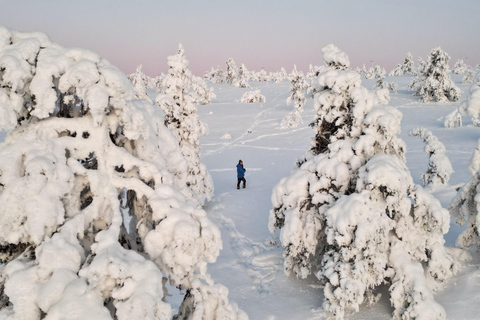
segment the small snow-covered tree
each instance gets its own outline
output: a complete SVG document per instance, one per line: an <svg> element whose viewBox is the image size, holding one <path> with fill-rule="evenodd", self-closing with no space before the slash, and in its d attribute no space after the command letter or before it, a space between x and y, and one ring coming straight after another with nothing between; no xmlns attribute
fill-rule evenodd
<svg viewBox="0 0 480 320"><path fill-rule="evenodd" d="M210 319L247 318L236 305L228 302L226 288L211 281L206 269L208 263L216 260L222 245L218 228L208 219L205 212L190 201L191 191L186 187L185 160L174 136L163 125L160 111L146 100L134 100L134 87L123 73L93 52L76 48L68 49L52 42L43 33L19 33L0 26L0 128L10 131L0 147L0 264L1 319L170 319L173 313L170 305L163 300L165 279L169 279L172 285L185 289L190 299L185 299L180 309L190 309L193 317Z"/></svg>
<svg viewBox="0 0 480 320"><path fill-rule="evenodd" d="M282 121L280 127L283 129L296 127L303 122L301 115L303 111L303 106L306 102L305 93L306 88L307 89L308 85L307 81L306 81L302 72L299 73L296 68L295 64L292 72L289 77L291 84L290 89L291 95L287 99L287 105L290 105L293 101L294 105L294 110L285 117Z"/></svg>
<svg viewBox="0 0 480 320"><path fill-rule="evenodd" d="M473 80L475 76L475 73L472 67L468 67L466 73L466 74L462 79L462 83L467 84L473 83Z"/></svg>
<svg viewBox="0 0 480 320"><path fill-rule="evenodd" d="M444 126L444 127L448 129L460 127L462 126L462 117L460 113L458 108L456 108L456 109L445 117Z"/></svg>
<svg viewBox="0 0 480 320"><path fill-rule="evenodd" d="M211 103L212 99L213 99L217 98L213 91L213 88L208 88L207 84L205 80L199 77L192 75L191 78L191 83L193 91L194 104L204 105L209 104Z"/></svg>
<svg viewBox="0 0 480 320"><path fill-rule="evenodd" d="M397 93L397 87L395 83L390 83L386 81L385 80L385 76L386 72L384 68L382 68L379 66L377 66L378 68L375 69L374 73L377 80L373 88L382 89L389 89L387 90L394 92L392 93Z"/></svg>
<svg viewBox="0 0 480 320"><path fill-rule="evenodd" d="M468 66L464 63L463 59L458 59L460 60L457 60L452 69L452 73L455 74L461 74L465 73L468 69Z"/></svg>
<svg viewBox="0 0 480 320"><path fill-rule="evenodd" d="M225 82L229 84L233 84L237 81L238 75L238 71L235 63L233 59L231 58L229 58L226 63L226 69Z"/></svg>
<svg viewBox="0 0 480 320"><path fill-rule="evenodd" d="M287 79L288 74L285 68L283 67L281 67L280 72L280 76L282 79L283 82L283 79Z"/></svg>
<svg viewBox="0 0 480 320"><path fill-rule="evenodd" d="M146 75L141 71L142 65L139 65L136 70L136 72L129 75L128 76L129 79L132 83L135 89L135 98L138 99L146 99L150 101L152 101L151 100L146 92L146 85L145 81L146 79Z"/></svg>
<svg viewBox="0 0 480 320"><path fill-rule="evenodd" d="M411 75L415 73L413 58L412 54L409 52L407 52L402 68L403 74L406 75Z"/></svg>
<svg viewBox="0 0 480 320"><path fill-rule="evenodd" d="M317 76L319 76L316 73L315 69L312 64L310 64L308 70L306 77L306 80L311 81Z"/></svg>
<svg viewBox="0 0 480 320"><path fill-rule="evenodd" d="M182 45L180 44L176 55L170 56L168 58L169 71L164 80L165 95L158 95L156 102L165 113L165 124L174 134L178 139L183 154L187 160L187 184L193 192L201 205L210 200L213 193L213 181L205 166L201 161L201 149L199 138L204 135L208 134L208 127L198 119L194 96L189 90L190 88L192 75L188 67L188 62Z"/></svg>
<svg viewBox="0 0 480 320"><path fill-rule="evenodd" d="M469 116L473 119L478 119L480 116L480 71L475 77L471 86L470 85L469 93L466 99L460 103L459 107L459 111L462 116Z"/></svg>
<svg viewBox="0 0 480 320"><path fill-rule="evenodd" d="M480 204L480 150L480 139L474 152L468 169L474 177L460 189L449 208L452 215L455 219L456 223L462 225L466 225L466 229L460 235L457 240L457 246L464 248L476 247L478 251L480 247L480 216L479 212ZM464 116L469 116L474 119L478 119L480 112L480 74L477 74L466 99L460 104L459 109L460 113Z"/></svg>
<svg viewBox="0 0 480 320"><path fill-rule="evenodd" d="M248 71L245 65L242 63L238 70L238 75L236 83L235 81L235 86L241 88L251 88L251 87L248 82Z"/></svg>
<svg viewBox="0 0 480 320"><path fill-rule="evenodd" d="M257 81L264 81L262 82L270 81L270 79L265 69L263 67L259 73L258 71L256 78L257 76Z"/></svg>
<svg viewBox="0 0 480 320"><path fill-rule="evenodd" d="M403 75L403 65L401 64L397 64L397 65L389 74L389 76L399 76Z"/></svg>
<svg viewBox="0 0 480 320"><path fill-rule="evenodd" d="M425 128L415 128L408 133L412 136L421 138L425 143L425 151L429 156L429 165L427 171L421 174L421 180L424 186L433 188L439 185L447 185L451 175L454 172L449 159L445 154L446 150L445 147L431 131Z"/></svg>
<svg viewBox="0 0 480 320"><path fill-rule="evenodd" d="M357 310L362 302L378 300L375 289L384 284L390 286L390 300L394 309L394 318L409 319L427 317L435 319L445 319L445 311L433 298L431 285L438 281L445 281L456 271L457 266L445 247L443 237L449 227L449 214L435 198L419 186L415 185L405 164L405 144L399 138L401 113L396 109L384 106L373 106L378 102L379 92L375 95L361 86L360 75L352 71L330 70L319 76L320 91L314 97L316 114L314 122L315 134L310 148L298 162L290 177L282 179L274 189L272 197L273 209L270 214L269 227L272 232L281 228L280 240L284 250L284 267L287 274L292 272L303 279L313 272L325 285L325 309L339 319L343 318L345 310Z"/></svg>
<svg viewBox="0 0 480 320"><path fill-rule="evenodd" d="M448 62L450 58L448 54L439 48L435 48L431 52L425 65L421 65L416 76L409 85L409 89L416 91L415 95L421 96L421 101L425 102L436 101L434 102L447 101L457 101L460 96L460 92L459 88L455 86L449 75L449 69Z"/></svg>
<svg viewBox="0 0 480 320"><path fill-rule="evenodd" d="M255 90L253 91L248 91L243 94L240 100L236 100L237 102L246 103L250 103L265 102L265 96L263 96L260 92L260 90Z"/></svg>

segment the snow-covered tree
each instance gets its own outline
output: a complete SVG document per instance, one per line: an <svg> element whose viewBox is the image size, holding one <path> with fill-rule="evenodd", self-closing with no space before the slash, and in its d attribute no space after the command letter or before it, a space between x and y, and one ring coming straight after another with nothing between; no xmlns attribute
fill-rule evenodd
<svg viewBox="0 0 480 320"><path fill-rule="evenodd" d="M401 64L397 64L397 65L389 74L389 76L399 76L403 75L403 65Z"/></svg>
<svg viewBox="0 0 480 320"><path fill-rule="evenodd" d="M415 71L412 53L408 52L407 52L403 65L403 74L408 75L412 75L416 72Z"/></svg>
<svg viewBox="0 0 480 320"><path fill-rule="evenodd" d="M336 46L332 44L328 44L330 45L325 46L322 50L324 65L331 68L339 70L347 70L350 66L350 62L348 56Z"/></svg>
<svg viewBox="0 0 480 320"><path fill-rule="evenodd" d="M154 87L156 92L159 93L164 92L163 84L164 78L167 76L162 72L161 74L155 77L153 81L154 81Z"/></svg>
<svg viewBox="0 0 480 320"><path fill-rule="evenodd" d="M405 59L403 64L398 64L395 69L391 71L389 75L392 76L411 75L415 74L414 64L413 59L413 57L409 51L406 55Z"/></svg>
<svg viewBox="0 0 480 320"><path fill-rule="evenodd" d="M68 49L52 42L43 33L20 33L0 27L0 129L9 130L5 142L0 145L0 262L1 319L170 319L173 313L170 305L163 300L166 280L188 292L180 310L190 309L192 318L225 319L245 319L246 315L226 298L226 288L212 281L207 273L207 264L216 260L222 245L218 228L208 219L205 212L188 199L191 193L186 186L186 161L181 152L176 139L163 125L160 111L147 100L134 100L135 89L123 73L93 52L76 48Z"/></svg>
<svg viewBox="0 0 480 320"><path fill-rule="evenodd" d="M283 79L287 79L288 74L285 68L283 67L281 67L280 71L280 75L282 79L283 82Z"/></svg>
<svg viewBox="0 0 480 320"><path fill-rule="evenodd" d="M449 159L445 154L446 150L444 144L440 142L436 136L429 130L425 128L414 128L409 134L413 136L421 138L425 143L425 151L429 156L429 165L427 171L421 174L421 180L424 186L433 188L440 185L447 185L451 175L454 172Z"/></svg>
<svg viewBox="0 0 480 320"><path fill-rule="evenodd" d="M475 77L471 86L470 85L469 93L466 99L460 103L459 107L459 111L462 116L469 116L473 119L478 119L480 116L480 71Z"/></svg>
<svg viewBox="0 0 480 320"><path fill-rule="evenodd" d="M229 84L234 84L237 80L238 75L238 71L235 63L233 59L231 58L229 58L226 63L226 69L225 82Z"/></svg>
<svg viewBox="0 0 480 320"><path fill-rule="evenodd" d="M236 80L235 85L235 86L241 88L251 88L251 87L248 82L248 71L245 65L242 63L238 70L237 82Z"/></svg>
<svg viewBox="0 0 480 320"><path fill-rule="evenodd" d="M259 81L263 81L265 82L270 80L266 71L262 68L260 72L258 72L256 76L258 82Z"/></svg>
<svg viewBox="0 0 480 320"><path fill-rule="evenodd" d="M389 89L387 90L394 92L392 93L397 93L397 86L394 82L388 83L390 82L385 81L385 76L386 72L384 68L379 67L378 65L374 70L375 77L377 80L373 88L382 89Z"/></svg>
<svg viewBox="0 0 480 320"><path fill-rule="evenodd" d="M135 89L135 98L138 99L146 99L150 101L151 101L146 92L146 85L145 81L146 79L146 75L141 71L142 65L141 65L137 67L136 72L129 75L128 76L129 79L132 83Z"/></svg>
<svg viewBox="0 0 480 320"><path fill-rule="evenodd" d="M452 73L455 74L461 74L466 73L467 69L468 71L468 66L464 63L463 59L458 59L460 60L457 60L452 69Z"/></svg>
<svg viewBox="0 0 480 320"><path fill-rule="evenodd" d="M460 92L459 88L455 86L449 75L449 69L448 62L450 58L448 54L439 48L435 48L431 52L426 63L423 65L419 65L418 73L409 85L409 89L416 91L415 95L421 96L421 101L425 102L436 101L434 102L447 101L457 101L460 96Z"/></svg>
<svg viewBox="0 0 480 320"><path fill-rule="evenodd" d="M174 134L178 139L183 154L187 160L187 184L194 193L200 204L204 204L206 200L210 200L213 193L213 181L205 166L201 161L201 147L199 142L199 138L204 135L208 134L208 127L198 119L195 98L191 92L189 91L192 77L184 51L183 46L180 44L176 55L170 56L168 58L169 71L164 80L165 95L158 95L156 102L165 113L165 124Z"/></svg>
<svg viewBox="0 0 480 320"><path fill-rule="evenodd" d="M460 127L462 126L462 117L460 113L458 108L456 108L456 109L445 117L444 126L444 127L448 129Z"/></svg>
<svg viewBox="0 0 480 320"><path fill-rule="evenodd" d="M361 303L378 299L375 289L382 284L390 286L390 300L394 309L394 318L410 319L428 317L434 319L445 319L445 310L433 300L432 285L446 280L456 271L457 266L445 247L443 236L449 229L449 214L434 197L420 186L415 185L405 164L405 144L399 138L401 114L398 110L384 106L375 106L377 97L361 86L360 75L352 71L328 70L317 79L322 88L314 97L316 114L314 122L315 134L311 146L289 177L282 179L274 189L272 197L273 209L270 214L269 228L273 232L281 228L280 240L284 250L284 267L287 274L292 272L303 279L313 272L325 285L325 309L341 320L346 310L358 310Z"/></svg>
<svg viewBox="0 0 480 320"><path fill-rule="evenodd" d="M306 80L311 81L317 76L319 76L316 73L315 69L312 64L310 64L308 70L306 77Z"/></svg>
<svg viewBox="0 0 480 320"><path fill-rule="evenodd" d="M462 83L467 84L473 83L473 80L475 76L475 73L472 67L468 67L466 73L466 74L462 79Z"/></svg>
<svg viewBox="0 0 480 320"><path fill-rule="evenodd" d="M213 88L208 88L206 81L203 78L197 77L192 74L191 79L191 83L193 91L194 104L195 104L203 105L210 104L212 100L216 98L216 96L213 91Z"/></svg>
<svg viewBox="0 0 480 320"><path fill-rule="evenodd" d="M296 68L295 64L292 72L289 77L289 79L291 82L290 90L291 94L287 99L287 105L290 105L293 101L294 105L294 110L285 117L282 121L280 127L283 129L296 127L303 122L301 115L303 112L303 106L306 102L305 93L306 88L307 89L308 85L307 81L306 81L302 72L299 73Z"/></svg>
<svg viewBox="0 0 480 320"><path fill-rule="evenodd" d="M240 100L236 100L237 102L246 103L251 103L264 102L266 101L265 96L263 96L260 92L260 90L256 90L252 91L248 91L243 94Z"/></svg>
<svg viewBox="0 0 480 320"><path fill-rule="evenodd" d="M480 170L480 139L477 147L474 152L468 169L474 177L460 189L449 208L452 215L455 219L456 223L462 225L467 224L466 229L460 235L457 240L457 246L464 248L476 247L478 251L480 247L480 216L479 212L480 204ZM480 76L478 73L469 91L468 97L460 104L459 109L463 116L469 115L474 119L478 119L480 112Z"/></svg>

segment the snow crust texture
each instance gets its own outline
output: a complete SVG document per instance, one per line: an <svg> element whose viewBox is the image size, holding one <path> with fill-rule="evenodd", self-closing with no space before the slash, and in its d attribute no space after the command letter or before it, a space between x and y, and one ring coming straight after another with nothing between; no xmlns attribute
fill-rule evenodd
<svg viewBox="0 0 480 320"><path fill-rule="evenodd" d="M206 217L187 184L187 161L176 138L165 126L159 109L146 100L135 100L135 89L123 73L93 52L81 49L68 49L52 42L42 33L19 33L0 26L0 129L10 130L0 149L0 260L4 265L0 271L0 319L170 319L174 315L171 307L165 300L165 281L188 292L176 319L245 319L246 315L233 303L228 302L226 287L212 282L207 272L207 264L215 261L222 246L219 229Z"/></svg>

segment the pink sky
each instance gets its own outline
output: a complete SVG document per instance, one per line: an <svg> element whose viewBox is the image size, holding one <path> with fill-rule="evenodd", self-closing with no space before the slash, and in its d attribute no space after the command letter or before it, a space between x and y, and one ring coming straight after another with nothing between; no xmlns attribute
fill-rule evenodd
<svg viewBox="0 0 480 320"><path fill-rule="evenodd" d="M347 53L353 66L364 64L369 67L378 63L389 71L404 59L406 53L410 50L416 60L420 55L425 59L432 48L440 46L452 57L451 66L458 59L463 58L469 64L480 64L480 44L478 40L480 1L476 0L451 1L447 0L398 1L350 0L325 1L321 0L297 1L266 0L258 1L247 0L169 1L147 0L141 1L121 0L85 1L35 0L9 1L1 0L0 23L6 27L22 31L42 31L63 46L88 48L98 53L127 73L133 72L137 65L142 64L144 73L154 76L167 70L166 57L175 53L179 42L183 44L192 71L198 75L213 67L225 67L225 61L231 56L238 64L244 63L248 69L275 71L284 66L289 72L295 63L302 70L306 70L309 64L320 65L322 61L320 48L332 42Z"/></svg>

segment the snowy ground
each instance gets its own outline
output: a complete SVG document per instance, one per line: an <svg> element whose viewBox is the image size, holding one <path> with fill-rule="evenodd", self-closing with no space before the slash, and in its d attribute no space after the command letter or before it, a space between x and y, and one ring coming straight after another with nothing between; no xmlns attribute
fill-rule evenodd
<svg viewBox="0 0 480 320"><path fill-rule="evenodd" d="M313 129L307 126L314 117L313 100L309 99L302 115L305 123L294 129L280 130L280 121L294 108L285 102L289 94L289 82L278 83L252 83L252 89L241 89L225 84L214 85L216 99L209 105L198 107L199 118L210 127L210 134L201 140L203 161L212 175L215 186L215 195L206 207L206 211L222 232L223 248L217 262L208 267L214 280L228 287L230 291L229 298L237 303L253 320L308 319L325 319L322 309L323 291L314 277L304 280L284 276L283 270L282 249L272 243L272 236L268 230L268 217L271 206L270 198L273 187L283 177L289 175L297 158L305 152L313 135ZM455 171L450 180L452 187L462 184L471 179L467 167L479 136L479 128L468 126L469 120L465 121L463 128L443 129L443 118L457 107L458 103L421 104L406 88L412 77L401 77L387 78L387 81L395 81L399 87L398 94L392 94L390 105L398 108L403 114L401 138L407 143L407 163L416 182L419 183L419 175L427 169L428 159L423 150L423 142L419 139L408 136L409 131L418 126L423 126L431 130L444 144ZM474 253L474 259L436 294L436 299L445 307L449 319L478 319L478 302L480 298L480 256ZM390 319L391 315L387 289L383 288L385 293L379 303L373 306L363 305L359 313L347 315L349 319ZM265 103L244 104L236 102L247 90L259 90L267 98ZM235 166L241 158L246 168L247 189L237 190ZM447 207L455 193L455 189L450 187L434 191L436 195ZM455 240L463 228L452 223L450 231L446 236L447 245L454 246ZM167 299L174 307L178 307L184 293L172 288ZM465 94L470 86L460 84L462 75L452 77ZM362 84L369 89L373 86L375 80L367 80ZM5 133L0 131L0 142L4 139Z"/></svg>
<svg viewBox="0 0 480 320"><path fill-rule="evenodd" d="M289 95L289 82L280 83L252 83L252 89L241 89L225 84L214 85L216 99L209 105L198 107L199 118L210 126L210 134L201 140L203 160L212 175L215 186L215 196L206 208L208 215L221 229L224 248L216 263L209 266L209 271L215 280L227 286L230 291L229 297L248 313L251 319L325 319L321 309L323 298L323 290L314 278L303 280L285 276L283 272L282 249L271 244L272 236L267 229L271 193L274 186L281 178L289 175L296 159L302 155L309 145L314 130L307 126L314 119L313 100L309 99L302 116L305 123L297 128L284 130L279 128L280 121L294 108L286 105L285 101ZM450 181L451 185L463 184L471 178L467 168L468 164L479 137L478 128L465 126L457 129L444 129L442 118L452 111L459 103L422 104L406 88L412 77L389 77L386 81L395 81L399 87L398 94L392 94L390 105L398 108L403 114L401 138L408 144L407 163L416 182L419 183L419 175L427 169L428 159L423 150L423 142L419 139L408 136L409 131L418 126L423 126L431 130L445 145L455 171ZM476 307L480 298L480 259L476 255L474 260L436 294L436 299L445 307L449 319L478 319ZM383 299L374 306L363 306L358 314L348 315L352 319L391 319L391 310L386 289ZM235 102L246 90L259 90L266 96L266 103L243 104ZM235 166L241 158L246 168L247 189L237 190ZM447 206L456 192L452 187L436 191L435 195ZM452 223L450 231L446 237L447 245L454 246L456 238L462 229ZM461 84L461 75L452 77L465 94L470 86ZM374 80L367 80L362 84L369 89L373 86ZM231 135L231 139L221 139L227 134Z"/></svg>

